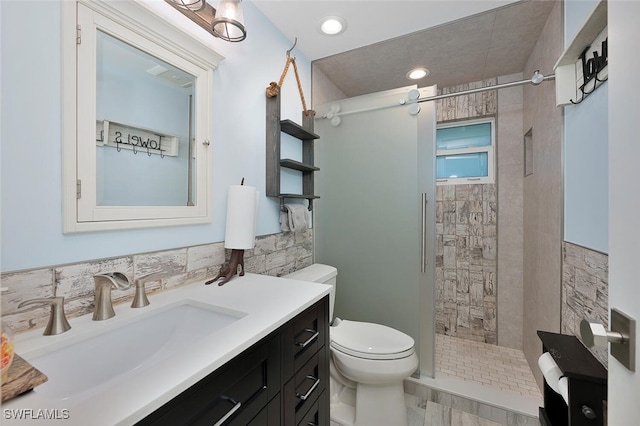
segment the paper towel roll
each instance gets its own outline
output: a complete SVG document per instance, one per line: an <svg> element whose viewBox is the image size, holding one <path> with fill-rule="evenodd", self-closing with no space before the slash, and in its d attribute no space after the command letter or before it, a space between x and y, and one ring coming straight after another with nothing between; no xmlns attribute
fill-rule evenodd
<svg viewBox="0 0 640 426"><path fill-rule="evenodd" d="M562 372L551 355L547 351L539 357L538 362L539 367L547 383L556 393L560 393L559 390L559 381L562 376Z"/></svg>
<svg viewBox="0 0 640 426"><path fill-rule="evenodd" d="M254 187L242 185L233 185L229 187L225 237L225 248L232 249L252 249L255 244L255 234L258 193Z"/></svg>
<svg viewBox="0 0 640 426"><path fill-rule="evenodd" d="M559 392L559 393L563 398L566 404L568 405L568 381L567 377L561 377L558 382Z"/></svg>

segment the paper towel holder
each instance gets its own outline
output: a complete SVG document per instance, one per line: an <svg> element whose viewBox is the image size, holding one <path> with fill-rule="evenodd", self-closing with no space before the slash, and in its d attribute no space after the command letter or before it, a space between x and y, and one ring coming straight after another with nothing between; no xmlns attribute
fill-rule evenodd
<svg viewBox="0 0 640 426"><path fill-rule="evenodd" d="M244 259L244 250L238 249L232 249L230 257L229 262L225 262L220 268L218 274L212 279L205 282L205 285L208 285L214 282L220 278L225 278L217 284L221 286L225 284L233 278L233 276L237 274L237 269L240 265L240 271L239 276L245 276Z"/></svg>
<svg viewBox="0 0 640 426"><path fill-rule="evenodd" d="M217 285L222 286L232 279L238 272L238 266L240 266L240 271L239 276L245 276L244 255L245 249L250 249L254 247L255 233L255 217L253 220L254 224L253 231L248 234L250 237L247 242L246 235L238 239L233 238L233 242L230 242L229 237L230 229L235 230L231 225L230 218L231 211L229 207L231 196L228 203L227 218L227 226L225 238L225 248L231 249L229 261L222 264L217 275L212 279L205 282L205 285L209 285L220 278L224 278ZM239 187L244 187L245 178L243 177ZM250 194L255 198L257 194ZM251 187L252 190L256 189Z"/></svg>
<svg viewBox="0 0 640 426"><path fill-rule="evenodd" d="M628 369L633 372L635 371L635 340L636 330L635 319L614 308L611 311L611 331L607 330L605 326L596 320L583 319L580 324L580 333L583 343L588 347L598 346L599 347L606 347L607 343L611 343L610 354L624 365Z"/></svg>

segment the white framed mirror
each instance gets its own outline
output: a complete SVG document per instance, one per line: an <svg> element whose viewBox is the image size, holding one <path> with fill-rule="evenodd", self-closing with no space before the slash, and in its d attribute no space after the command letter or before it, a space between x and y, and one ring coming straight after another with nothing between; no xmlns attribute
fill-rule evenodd
<svg viewBox="0 0 640 426"><path fill-rule="evenodd" d="M212 73L223 58L209 47L157 14L143 2L79 0L62 4L65 29L63 42L64 92L63 118L64 232L74 232L205 223L211 221L211 129Z"/></svg>

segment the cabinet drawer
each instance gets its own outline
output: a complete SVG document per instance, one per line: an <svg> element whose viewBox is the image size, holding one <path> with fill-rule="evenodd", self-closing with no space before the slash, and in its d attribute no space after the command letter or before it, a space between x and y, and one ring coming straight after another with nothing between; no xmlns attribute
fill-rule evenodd
<svg viewBox="0 0 640 426"><path fill-rule="evenodd" d="M325 350L320 350L302 367L296 373L293 378L285 384L283 393L284 403L284 424L289 425L297 425L309 410L312 405L318 402L320 393L321 395L328 385L328 374L326 364L327 359Z"/></svg>
<svg viewBox="0 0 640 426"><path fill-rule="evenodd" d="M276 337L257 345L214 372L144 419L138 424L179 425L246 425L279 392L280 384L279 339Z"/></svg>
<svg viewBox="0 0 640 426"><path fill-rule="evenodd" d="M291 323L285 329L283 335L283 377L290 377L300 368L307 363L310 358L322 347L328 344L328 335L329 331L328 318L328 295L322 301L307 310L301 314Z"/></svg>
<svg viewBox="0 0 640 426"><path fill-rule="evenodd" d="M307 412L301 419L298 424L298 426L323 426L329 424L329 418L327 410L322 409L323 405L324 398L327 397L328 398L328 390L326 390L321 393L319 398L312 405ZM328 399L326 404L328 405Z"/></svg>

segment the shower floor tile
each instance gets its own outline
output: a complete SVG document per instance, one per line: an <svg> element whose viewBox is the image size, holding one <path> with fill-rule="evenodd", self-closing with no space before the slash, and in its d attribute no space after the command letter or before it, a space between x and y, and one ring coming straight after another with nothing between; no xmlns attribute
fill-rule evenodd
<svg viewBox="0 0 640 426"><path fill-rule="evenodd" d="M435 362L436 376L444 375L456 377L465 381L473 382L523 396L528 396L541 399L541 394L530 368L521 350L509 348L438 334L436 334L436 347Z"/></svg>

